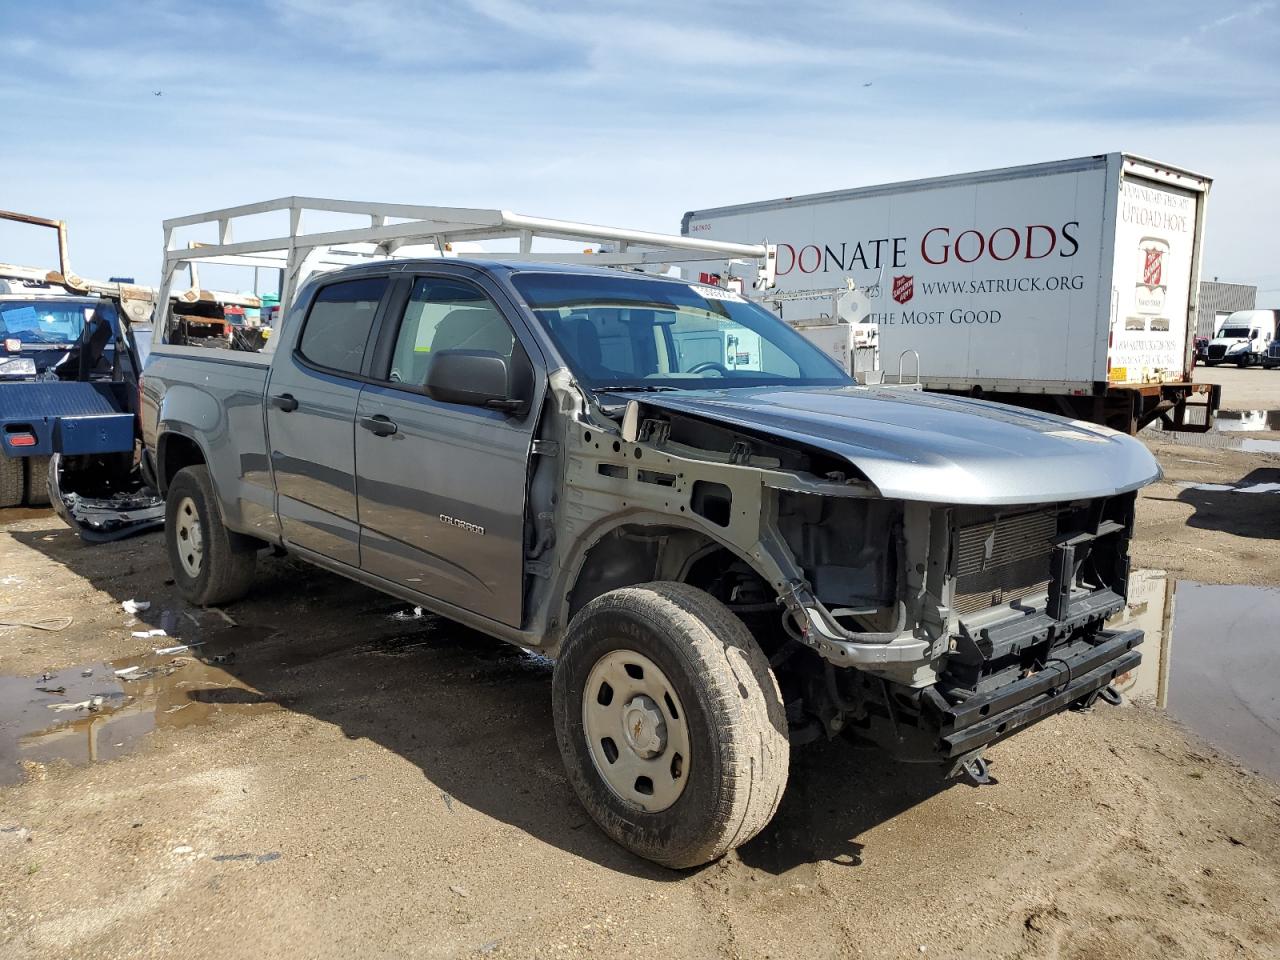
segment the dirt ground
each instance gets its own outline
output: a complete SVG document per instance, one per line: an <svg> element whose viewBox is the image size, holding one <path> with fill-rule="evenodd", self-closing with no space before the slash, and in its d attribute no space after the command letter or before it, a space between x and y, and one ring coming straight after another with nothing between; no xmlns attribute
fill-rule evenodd
<svg viewBox="0 0 1280 960"><path fill-rule="evenodd" d="M1195 367L1193 379L1198 382L1222 384L1222 410L1266 410L1280 407L1280 368L1269 370L1258 367L1242 369L1232 365L1207 367L1202 364Z"/></svg>
<svg viewBox="0 0 1280 960"><path fill-rule="evenodd" d="M1232 490L1195 489L1196 483L1240 488L1280 482L1280 445L1269 453L1243 452L1222 445L1253 438L1278 439L1279 432L1231 432L1201 436L1168 434L1152 430L1142 436L1157 454L1165 478L1140 492L1140 531L1133 548L1133 566L1165 569L1177 576L1208 583L1273 584L1280 582L1280 496L1275 493L1242 494ZM1223 384L1222 407L1226 411L1280 410L1280 370L1196 367L1195 380Z"/></svg>
<svg viewBox="0 0 1280 960"><path fill-rule="evenodd" d="M1054 717L991 750L994 785L976 789L838 742L797 750L782 811L763 835L718 864L685 874L665 871L620 851L589 822L564 779L550 718L550 667L546 662L432 617L417 619L396 601L286 559L266 560L252 596L220 613L188 609L170 583L160 535L89 548L49 513L0 512L0 619L74 618L64 631L0 627L0 736L31 720L15 708L44 673L75 696L119 687L110 673L136 665L161 667L112 724L77 718L67 735L27 737L17 745L26 780L0 787L0 955L7 957L556 957L617 954L626 946L659 957L844 957L1135 958L1280 957L1280 788L1200 743L1153 707L1108 708ZM1280 495L1187 491L1178 482L1237 481L1268 470L1280 480L1280 457L1153 441L1168 478L1143 492L1135 563L1213 582L1280 584ZM154 646L199 640L198 657L150 654ZM133 623L120 604L134 597L153 602ZM101 763L50 760L85 755L93 742ZM130 635L162 627L170 639Z"/></svg>

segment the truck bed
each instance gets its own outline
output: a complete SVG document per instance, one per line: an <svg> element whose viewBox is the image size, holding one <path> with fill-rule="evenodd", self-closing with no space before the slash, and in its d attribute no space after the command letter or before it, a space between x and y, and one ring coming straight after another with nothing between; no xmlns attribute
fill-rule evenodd
<svg viewBox="0 0 1280 960"><path fill-rule="evenodd" d="M125 384L104 382L36 381L0 384L0 431L3 435L3 450L9 456L47 456L57 452L72 455L132 451L134 443L134 415L130 413ZM28 434L35 438L34 444L13 446L13 436Z"/></svg>
<svg viewBox="0 0 1280 960"><path fill-rule="evenodd" d="M144 378L142 413L142 434L148 457L156 456L158 436L166 430L201 447L217 489L223 493L224 522L231 529L272 540L278 533L263 407L271 355L164 345L154 348ZM170 420L168 410L181 407L185 420ZM163 487L169 477L156 477Z"/></svg>

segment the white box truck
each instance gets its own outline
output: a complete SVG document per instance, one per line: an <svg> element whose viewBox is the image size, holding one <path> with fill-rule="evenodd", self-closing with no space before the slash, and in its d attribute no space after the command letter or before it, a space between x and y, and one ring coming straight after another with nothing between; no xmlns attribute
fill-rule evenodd
<svg viewBox="0 0 1280 960"><path fill-rule="evenodd" d="M838 290L851 278L861 292L857 317L839 317L821 297L773 301L783 317L801 330L834 342L829 326L875 324L884 365L895 370L904 351L918 354L922 382L927 390L974 396L1055 412L1133 432L1159 419L1167 430L1207 431L1218 403L1217 385L1192 384L1193 338L1208 177L1123 153L1112 154L693 211L684 216L682 233L699 238L777 244L777 291ZM730 272L733 265L699 264L695 273Z"/></svg>
<svg viewBox="0 0 1280 960"><path fill-rule="evenodd" d="M1280 335L1280 311L1267 309L1252 309L1233 312L1223 320L1205 350L1204 362L1207 367L1223 363L1233 363L1243 368L1258 363L1268 368L1275 365L1272 346Z"/></svg>

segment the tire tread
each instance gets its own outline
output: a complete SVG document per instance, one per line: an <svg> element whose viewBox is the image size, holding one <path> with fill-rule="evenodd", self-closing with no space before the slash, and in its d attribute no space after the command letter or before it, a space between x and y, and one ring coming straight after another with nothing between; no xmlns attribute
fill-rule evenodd
<svg viewBox="0 0 1280 960"><path fill-rule="evenodd" d="M48 487L48 474L50 466L50 456L45 456L25 458L26 482L26 503L31 507L50 506Z"/></svg>
<svg viewBox="0 0 1280 960"><path fill-rule="evenodd" d="M22 458L12 458L0 452L0 508L20 506L24 501L25 469Z"/></svg>

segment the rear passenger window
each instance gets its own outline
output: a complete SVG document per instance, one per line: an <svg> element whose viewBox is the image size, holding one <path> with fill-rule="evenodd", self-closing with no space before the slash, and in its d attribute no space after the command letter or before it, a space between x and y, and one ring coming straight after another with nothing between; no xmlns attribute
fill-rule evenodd
<svg viewBox="0 0 1280 960"><path fill-rule="evenodd" d="M363 355L378 306L389 282L384 276L341 282L328 285L319 290L310 308L303 329L298 350L302 357L310 363L336 371L356 375L360 373Z"/></svg>

